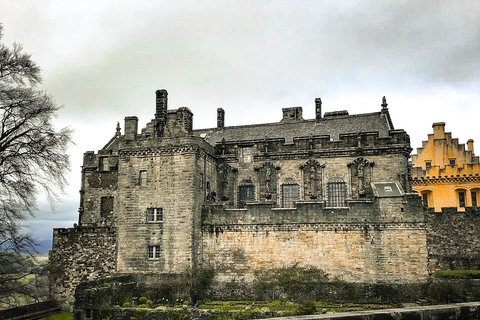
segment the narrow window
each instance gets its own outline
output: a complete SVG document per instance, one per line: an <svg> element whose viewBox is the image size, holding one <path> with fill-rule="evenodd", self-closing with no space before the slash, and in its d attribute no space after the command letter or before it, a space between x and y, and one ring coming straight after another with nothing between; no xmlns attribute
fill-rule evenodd
<svg viewBox="0 0 480 320"><path fill-rule="evenodd" d="M141 186L145 186L147 183L147 171L145 170L141 170L139 173L139 185Z"/></svg>
<svg viewBox="0 0 480 320"><path fill-rule="evenodd" d="M100 214L102 218L111 217L113 214L113 209L114 199L112 196L109 196L105 197L101 197L100 208Z"/></svg>
<svg viewBox="0 0 480 320"><path fill-rule="evenodd" d="M245 204L246 201L250 201L254 200L254 186L252 185L246 185L244 186L240 186L239 189L239 199L238 204L240 208L243 208Z"/></svg>
<svg viewBox="0 0 480 320"><path fill-rule="evenodd" d="M423 193L422 196L423 206L429 207L428 206L428 195L427 193Z"/></svg>
<svg viewBox="0 0 480 320"><path fill-rule="evenodd" d="M109 164L108 157L100 157L99 162L99 167L100 171L109 171Z"/></svg>
<svg viewBox="0 0 480 320"><path fill-rule="evenodd" d="M459 207L465 207L465 192L461 191L463 192L460 192L458 193L459 197Z"/></svg>
<svg viewBox="0 0 480 320"><path fill-rule="evenodd" d="M148 246L148 259L159 259L160 257L160 246Z"/></svg>
<svg viewBox="0 0 480 320"><path fill-rule="evenodd" d="M327 185L328 202L328 206L331 207L344 207L346 206L345 202L346 198L346 186L345 182L329 182Z"/></svg>
<svg viewBox="0 0 480 320"><path fill-rule="evenodd" d="M285 184L283 185L282 186L282 207L287 208L293 208L294 206L294 201L298 200L299 198L299 188L298 184Z"/></svg>
<svg viewBox="0 0 480 320"><path fill-rule="evenodd" d="M472 207L477 207L477 192L475 191L471 191L472 205Z"/></svg>
<svg viewBox="0 0 480 320"><path fill-rule="evenodd" d="M450 165L453 166L456 164L456 160L454 159L450 159L449 162Z"/></svg>
<svg viewBox="0 0 480 320"><path fill-rule="evenodd" d="M203 173L200 173L200 188L202 188L203 190L204 184L204 177Z"/></svg>
<svg viewBox="0 0 480 320"><path fill-rule="evenodd" d="M427 169L431 167L432 165L430 161L427 161L425 164Z"/></svg>
<svg viewBox="0 0 480 320"><path fill-rule="evenodd" d="M163 208L147 208L146 214L147 216L147 222L150 223L159 222L163 222Z"/></svg>

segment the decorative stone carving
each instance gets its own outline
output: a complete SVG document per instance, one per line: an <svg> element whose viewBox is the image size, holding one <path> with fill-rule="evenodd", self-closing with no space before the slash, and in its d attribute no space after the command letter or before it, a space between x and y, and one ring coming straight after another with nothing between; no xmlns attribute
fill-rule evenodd
<svg viewBox="0 0 480 320"><path fill-rule="evenodd" d="M276 171L281 168L276 166L271 162L267 161L260 166L255 169L258 175L258 180L260 183L260 189L263 194L266 200L271 200L273 195L276 194L276 186L277 176Z"/></svg>
<svg viewBox="0 0 480 320"><path fill-rule="evenodd" d="M233 171L231 166L225 163L221 163L218 167L219 177L221 181L221 188L219 196L220 201L228 201L229 199L228 194L229 178L228 180L229 172Z"/></svg>
<svg viewBox="0 0 480 320"><path fill-rule="evenodd" d="M354 189L352 193L354 197L357 195L360 197L365 197L367 194L367 187L370 180L371 171L371 167L373 167L374 163L362 157L358 157L347 165L351 168L352 178L352 188ZM356 181L354 181L354 177L356 177ZM368 171L368 173L365 172Z"/></svg>
<svg viewBox="0 0 480 320"><path fill-rule="evenodd" d="M308 190L308 195L311 200L316 199L320 197L321 199L321 187L320 189L322 178L322 174L321 170L326 167L324 164L320 164L317 160L310 159L303 163L299 168L304 171L304 183L305 193L306 195Z"/></svg>

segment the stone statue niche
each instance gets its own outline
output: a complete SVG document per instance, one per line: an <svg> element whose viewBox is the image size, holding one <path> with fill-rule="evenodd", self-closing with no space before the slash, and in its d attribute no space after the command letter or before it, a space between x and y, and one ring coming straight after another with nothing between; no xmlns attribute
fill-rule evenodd
<svg viewBox="0 0 480 320"><path fill-rule="evenodd" d="M313 159L310 159L300 166L300 169L303 170L304 184L304 190L305 198L309 200L322 200L322 181L323 171L321 171L325 168L325 164L321 164L317 161Z"/></svg>
<svg viewBox="0 0 480 320"><path fill-rule="evenodd" d="M260 200L269 200L276 201L277 197L277 171L281 168L274 166L273 162L265 162L259 167L255 168L257 175L260 187L259 194L261 198Z"/></svg>
<svg viewBox="0 0 480 320"><path fill-rule="evenodd" d="M225 163L221 163L217 168L219 182L217 185L219 186L219 190L217 190L217 196L220 202L221 201L232 203L233 199L233 190L234 186L233 187L234 175L233 168L229 165ZM228 200L232 199L231 201Z"/></svg>
<svg viewBox="0 0 480 320"><path fill-rule="evenodd" d="M373 193L370 185L371 181L372 174L372 170L374 163L360 156L347 165L350 168L351 178L352 198L369 198L373 197Z"/></svg>

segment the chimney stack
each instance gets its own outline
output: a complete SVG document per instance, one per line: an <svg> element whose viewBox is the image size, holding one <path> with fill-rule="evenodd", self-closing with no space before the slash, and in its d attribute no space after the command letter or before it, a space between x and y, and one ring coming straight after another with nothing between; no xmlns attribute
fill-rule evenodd
<svg viewBox="0 0 480 320"><path fill-rule="evenodd" d="M321 98L316 98L315 101L316 118L316 121L319 122L322 116L321 111L322 102Z"/></svg>
<svg viewBox="0 0 480 320"><path fill-rule="evenodd" d="M157 90L156 93L156 108L155 119L156 123L155 124L156 136L159 137L162 135L166 124L167 115L168 99L168 94L167 90L161 89L163 90Z"/></svg>
<svg viewBox="0 0 480 320"><path fill-rule="evenodd" d="M434 139L445 139L445 123L443 122L436 122L438 123L433 123L432 128L433 126L434 135Z"/></svg>
<svg viewBox="0 0 480 320"><path fill-rule="evenodd" d="M471 151L473 156L474 153L474 144L473 146L474 141L473 139L469 139L467 142L468 151Z"/></svg>
<svg viewBox="0 0 480 320"><path fill-rule="evenodd" d="M136 116L132 116L130 117L125 117L125 140L135 140L136 138L137 133L138 129L138 119Z"/></svg>
<svg viewBox="0 0 480 320"><path fill-rule="evenodd" d="M225 110L224 112L223 108L218 108L217 111L217 128L219 129L223 129L225 125Z"/></svg>

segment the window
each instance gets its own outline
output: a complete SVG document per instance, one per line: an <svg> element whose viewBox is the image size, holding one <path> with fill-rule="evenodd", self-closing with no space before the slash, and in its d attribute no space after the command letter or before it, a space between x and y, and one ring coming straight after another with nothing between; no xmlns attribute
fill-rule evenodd
<svg viewBox="0 0 480 320"><path fill-rule="evenodd" d="M477 192L475 191L471 191L472 205L472 207L477 207Z"/></svg>
<svg viewBox="0 0 480 320"><path fill-rule="evenodd" d="M298 184L286 184L282 185L282 207L287 208L293 208L294 206L294 201L299 199L299 188Z"/></svg>
<svg viewBox="0 0 480 320"><path fill-rule="evenodd" d="M147 208L147 222L150 223L159 222L163 222L163 208Z"/></svg>
<svg viewBox="0 0 480 320"><path fill-rule="evenodd" d="M203 173L200 173L200 188L202 188L203 190L204 184L204 177Z"/></svg>
<svg viewBox="0 0 480 320"><path fill-rule="evenodd" d="M430 168L431 168L432 164L431 161L427 161L425 164L427 169Z"/></svg>
<svg viewBox="0 0 480 320"><path fill-rule="evenodd" d="M390 186L384 186L384 192L387 193L392 193L393 191L392 187Z"/></svg>
<svg viewBox="0 0 480 320"><path fill-rule="evenodd" d="M147 171L145 170L141 170L139 173L139 185L141 186L145 186L147 183Z"/></svg>
<svg viewBox="0 0 480 320"><path fill-rule="evenodd" d="M456 164L456 160L454 159L450 159L449 162L450 165L453 166Z"/></svg>
<svg viewBox="0 0 480 320"><path fill-rule="evenodd" d="M244 185L239 187L239 199L238 204L239 202L239 207L243 208L245 204L246 201L250 201L254 200L254 186L252 185Z"/></svg>
<svg viewBox="0 0 480 320"><path fill-rule="evenodd" d="M428 195L427 193L423 193L422 196L423 206L429 207L428 206Z"/></svg>
<svg viewBox="0 0 480 320"><path fill-rule="evenodd" d="M109 196L105 197L101 197L100 208L100 213L101 217L105 218L106 217L112 216L113 212L113 209L114 199L112 196Z"/></svg>
<svg viewBox="0 0 480 320"><path fill-rule="evenodd" d="M459 201L459 207L465 207L465 192L461 191L459 193L458 191Z"/></svg>
<svg viewBox="0 0 480 320"><path fill-rule="evenodd" d="M148 259L159 259L160 257L160 246L156 245L158 246L148 246Z"/></svg>
<svg viewBox="0 0 480 320"><path fill-rule="evenodd" d="M252 148L250 147L244 147L241 149L242 153L242 157L243 163L251 163L253 160Z"/></svg>
<svg viewBox="0 0 480 320"><path fill-rule="evenodd" d="M109 171L109 164L108 157L101 157L99 160L99 167L100 171Z"/></svg>
<svg viewBox="0 0 480 320"><path fill-rule="evenodd" d="M345 207L346 205L345 201L346 199L346 186L345 182L330 182L327 184L328 206L331 207Z"/></svg>

